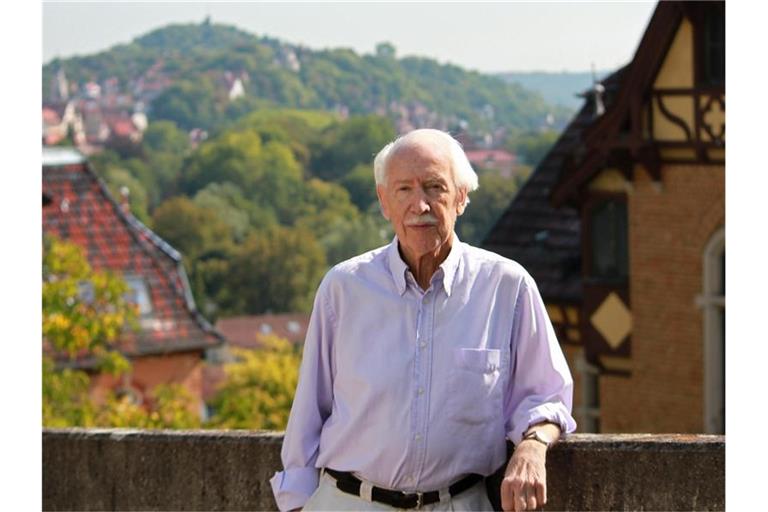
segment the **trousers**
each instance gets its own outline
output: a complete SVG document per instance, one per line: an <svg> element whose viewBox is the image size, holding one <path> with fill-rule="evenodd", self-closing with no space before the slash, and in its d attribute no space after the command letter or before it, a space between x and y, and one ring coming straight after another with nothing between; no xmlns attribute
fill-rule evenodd
<svg viewBox="0 0 768 512"><path fill-rule="evenodd" d="M334 479L323 472L318 487L303 507L303 511L392 511L396 509L387 504L366 500L358 496L346 493L336 488ZM424 506L418 510L427 511L494 511L493 507L488 499L484 483L482 481L454 497L449 497L439 502Z"/></svg>

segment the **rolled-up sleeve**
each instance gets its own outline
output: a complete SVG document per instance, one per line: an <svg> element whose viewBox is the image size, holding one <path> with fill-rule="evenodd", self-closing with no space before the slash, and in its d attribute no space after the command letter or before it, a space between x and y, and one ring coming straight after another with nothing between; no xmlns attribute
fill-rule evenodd
<svg viewBox="0 0 768 512"><path fill-rule="evenodd" d="M504 408L507 438L515 444L520 442L524 433L530 425L544 421L558 424L563 433L573 432L577 427L572 415L573 380L565 359L546 311L544 303L534 281L529 275L525 275L520 287L515 308L510 350L510 377L505 395Z"/></svg>
<svg viewBox="0 0 768 512"><path fill-rule="evenodd" d="M304 347L299 379L286 431L281 453L284 470L277 473L269 480L279 509L284 511L302 507L318 486L319 478L319 469L315 467L323 424L331 412L333 397L333 343L335 324L335 319L326 296L328 275L326 276L316 295Z"/></svg>

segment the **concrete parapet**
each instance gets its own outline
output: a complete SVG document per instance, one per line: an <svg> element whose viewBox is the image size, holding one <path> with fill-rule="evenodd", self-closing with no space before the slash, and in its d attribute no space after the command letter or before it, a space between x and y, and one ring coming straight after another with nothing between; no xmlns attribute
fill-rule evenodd
<svg viewBox="0 0 768 512"><path fill-rule="evenodd" d="M274 510L275 506L268 480L281 467L280 452L283 433L248 431L160 431L113 429L44 429L43 434L43 510ZM725 436L628 434L618 435L575 434L553 447L548 455L548 510L722 510L725 506Z"/></svg>

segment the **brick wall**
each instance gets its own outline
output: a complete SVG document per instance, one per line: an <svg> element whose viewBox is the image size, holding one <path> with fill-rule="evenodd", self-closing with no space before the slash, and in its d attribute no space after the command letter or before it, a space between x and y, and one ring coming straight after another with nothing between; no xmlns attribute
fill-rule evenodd
<svg viewBox="0 0 768 512"><path fill-rule="evenodd" d="M679 166L664 166L662 187L656 186L642 169L635 173L634 187L628 196L630 274L630 297L634 326L632 336L632 378L600 376L601 424L603 432L703 432L703 380L704 376L702 311L695 303L695 299L702 291L702 261L704 249L711 236L725 221L725 179L723 166Z"/></svg>

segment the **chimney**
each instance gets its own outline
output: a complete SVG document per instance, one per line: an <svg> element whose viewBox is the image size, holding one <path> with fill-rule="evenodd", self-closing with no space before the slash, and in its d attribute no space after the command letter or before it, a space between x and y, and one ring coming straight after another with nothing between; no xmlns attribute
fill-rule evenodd
<svg viewBox="0 0 768 512"><path fill-rule="evenodd" d="M122 209L125 213L130 213L130 204L129 200L130 192L129 188L126 186L122 186L120 189L120 205Z"/></svg>

